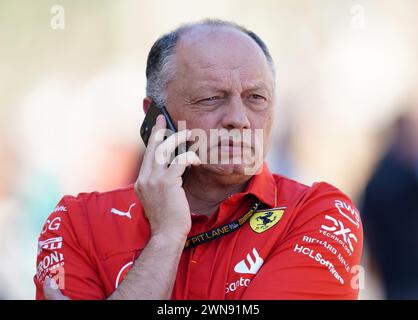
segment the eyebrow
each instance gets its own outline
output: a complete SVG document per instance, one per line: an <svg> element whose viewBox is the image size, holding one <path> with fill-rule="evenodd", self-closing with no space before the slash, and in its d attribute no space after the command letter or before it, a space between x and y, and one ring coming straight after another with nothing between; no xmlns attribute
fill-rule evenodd
<svg viewBox="0 0 418 320"><path fill-rule="evenodd" d="M218 91L229 91L225 89L225 87L220 86L219 83L215 83L217 84L200 85L197 87L192 89L195 91L199 91L201 90L212 89ZM257 90L262 89L269 90L269 88L266 83L262 82L264 81L259 81L245 88L244 89L243 91Z"/></svg>
<svg viewBox="0 0 418 320"><path fill-rule="evenodd" d="M269 90L268 86L263 82L262 81L255 84L249 88L244 91L252 90L256 90L261 89Z"/></svg>

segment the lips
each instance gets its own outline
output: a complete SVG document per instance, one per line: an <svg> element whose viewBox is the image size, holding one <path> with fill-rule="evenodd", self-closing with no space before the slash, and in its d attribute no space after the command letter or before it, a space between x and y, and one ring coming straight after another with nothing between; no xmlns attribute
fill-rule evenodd
<svg viewBox="0 0 418 320"><path fill-rule="evenodd" d="M225 147L244 148L252 148L251 144L250 144L245 141L235 141L235 144L233 139L229 139L227 140L222 140L216 145L219 147Z"/></svg>

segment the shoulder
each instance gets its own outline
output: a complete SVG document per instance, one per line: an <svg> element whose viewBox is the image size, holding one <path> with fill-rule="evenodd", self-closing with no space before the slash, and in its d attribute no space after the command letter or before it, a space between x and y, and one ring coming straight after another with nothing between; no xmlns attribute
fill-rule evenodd
<svg viewBox="0 0 418 320"><path fill-rule="evenodd" d="M146 242L149 236L148 223L146 219L140 202L134 191L133 185L104 192L83 192L76 195L64 195L61 200L48 218L49 222L58 212L65 213L61 216L63 227L69 230L83 247L88 248L89 251L93 250L103 258L113 254L131 246L138 246L139 243Z"/></svg>
<svg viewBox="0 0 418 320"><path fill-rule="evenodd" d="M315 182L301 199L295 211L295 227L308 232L316 233L324 239L341 244L343 248L349 256L353 255L354 260L359 261L361 255L363 244L363 228L359 211L351 198L338 188L326 182Z"/></svg>
<svg viewBox="0 0 418 320"><path fill-rule="evenodd" d="M313 215L320 215L329 214L351 223L358 229L361 227L361 221L360 214L353 200L346 194L338 188L326 182L316 182L311 186L301 200L299 206L300 212L309 212Z"/></svg>
<svg viewBox="0 0 418 320"><path fill-rule="evenodd" d="M292 207L298 211L321 211L326 209L333 208L338 212L348 210L351 216L358 222L360 221L360 214L351 198L338 188L326 182L315 182L310 186L281 175L273 174L279 193L278 197L284 199Z"/></svg>
<svg viewBox="0 0 418 320"><path fill-rule="evenodd" d="M127 204L131 204L140 205L133 188L133 184L125 187L103 192L94 191L92 192L82 192L77 194L76 196L72 195L64 195L54 210L55 211L60 210L68 212L69 215L74 218L82 218L92 220L105 218L109 212L112 213L112 208L121 207ZM130 211L126 211L126 217L129 216Z"/></svg>
<svg viewBox="0 0 418 320"><path fill-rule="evenodd" d="M363 237L363 230L360 213L352 199L346 194L338 188L326 182L316 182L309 186L280 175L274 175L278 188L278 198L283 200L290 214L289 217L288 236L298 233L320 232L329 238L336 236L346 240L348 249L354 252L354 247L362 247Z"/></svg>
<svg viewBox="0 0 418 320"><path fill-rule="evenodd" d="M287 200L299 198L304 194L310 189L310 187L302 183L290 178L283 175L277 174L272 174L274 180L279 192L281 197Z"/></svg>
<svg viewBox="0 0 418 320"><path fill-rule="evenodd" d="M282 194L283 198L290 198L302 200L305 200L311 197L319 195L340 195L346 198L349 198L341 190L334 186L326 182L315 182L310 186L295 180L282 175L277 174L273 174L273 177L278 188Z"/></svg>

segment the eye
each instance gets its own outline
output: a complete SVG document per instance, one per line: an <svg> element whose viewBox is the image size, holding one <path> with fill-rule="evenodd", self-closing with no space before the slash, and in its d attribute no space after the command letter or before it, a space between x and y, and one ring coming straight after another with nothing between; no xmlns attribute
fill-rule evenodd
<svg viewBox="0 0 418 320"><path fill-rule="evenodd" d="M218 96L214 96L212 97L207 98L200 100L203 101L214 101L218 99L220 99L220 97Z"/></svg>
<svg viewBox="0 0 418 320"><path fill-rule="evenodd" d="M260 110L258 111L265 110L269 105L269 100L264 96L257 94L253 94L255 93L248 95L246 99L247 101L248 106L254 110Z"/></svg>
<svg viewBox="0 0 418 320"><path fill-rule="evenodd" d="M216 106L222 101L223 97L221 96L210 96L212 97L205 98L198 101L198 105L199 104L203 106L206 106L210 107L212 106Z"/></svg>
<svg viewBox="0 0 418 320"><path fill-rule="evenodd" d="M252 94L251 93L250 98L257 100L266 100L266 98L260 95L256 94Z"/></svg>

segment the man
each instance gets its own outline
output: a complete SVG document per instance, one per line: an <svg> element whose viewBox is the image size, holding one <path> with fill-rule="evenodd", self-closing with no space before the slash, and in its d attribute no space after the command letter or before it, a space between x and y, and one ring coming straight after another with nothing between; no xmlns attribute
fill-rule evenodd
<svg viewBox="0 0 418 320"><path fill-rule="evenodd" d="M416 231L418 219L418 108L410 108L394 122L392 139L385 139L391 141L378 163L365 187L363 194L362 208L366 239L373 264L381 279L386 299L418 299L418 253L416 249L418 238ZM396 227L394 225L392 212L396 212Z"/></svg>
<svg viewBox="0 0 418 320"><path fill-rule="evenodd" d="M270 140L275 99L275 81L273 61L265 44L254 33L234 24L216 20L207 21L184 26L160 38L151 49L147 64L147 96L143 102L144 112L148 110L152 101L165 106L174 121L185 121L187 128L163 140L159 132L167 126L164 117L159 117L150 137L138 178L134 185L104 193L81 193L77 197L65 196L48 219L41 234L35 279L38 299L286 299L355 299L358 295L354 271L360 262L362 247L362 228L358 212L348 197L327 183L317 183L309 187L279 175L271 174L265 164L254 159L237 163L205 163L201 160L202 150L180 154L173 163L156 159L162 154L170 155L179 144L194 140L189 130L199 129L209 136L211 129L242 132L250 130L254 141L250 145L242 142L238 145L209 140L206 152L218 151L230 158L248 153L262 152L261 159L265 156ZM191 168L183 183L182 174L189 164ZM262 139L255 139L255 130L262 130ZM61 290L53 290L57 282ZM252 174L247 174L253 166Z"/></svg>

